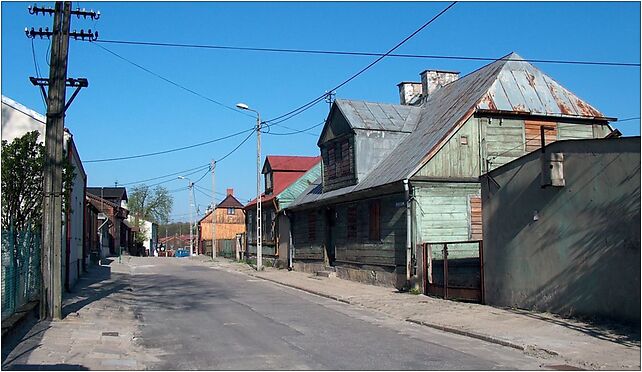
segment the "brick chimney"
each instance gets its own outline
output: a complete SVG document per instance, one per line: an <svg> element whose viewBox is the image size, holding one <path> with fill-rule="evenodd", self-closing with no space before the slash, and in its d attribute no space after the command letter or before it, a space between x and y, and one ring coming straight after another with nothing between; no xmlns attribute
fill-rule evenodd
<svg viewBox="0 0 642 372"><path fill-rule="evenodd" d="M450 71L434 70L426 70L420 74L421 78L422 92L423 97L427 97L438 89L458 79L459 77L459 72Z"/></svg>
<svg viewBox="0 0 642 372"><path fill-rule="evenodd" d="M422 93L422 84L419 82L402 82L397 85L399 89L400 101L400 105L413 105L420 102L420 100Z"/></svg>
<svg viewBox="0 0 642 372"><path fill-rule="evenodd" d="M233 196L233 188L227 188L227 192L226 193L228 196L231 195Z"/></svg>

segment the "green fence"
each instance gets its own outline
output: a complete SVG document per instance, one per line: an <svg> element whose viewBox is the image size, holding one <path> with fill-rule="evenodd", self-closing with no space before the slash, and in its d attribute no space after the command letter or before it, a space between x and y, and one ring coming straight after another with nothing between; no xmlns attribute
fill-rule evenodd
<svg viewBox="0 0 642 372"><path fill-rule="evenodd" d="M39 298L41 282L40 277L40 253L41 247L40 243L41 235L39 229L31 228L24 231L17 232L12 229L8 231L1 231L1 257L2 265L1 286L2 294L1 311L3 320L14 313L17 308L31 301Z"/></svg>

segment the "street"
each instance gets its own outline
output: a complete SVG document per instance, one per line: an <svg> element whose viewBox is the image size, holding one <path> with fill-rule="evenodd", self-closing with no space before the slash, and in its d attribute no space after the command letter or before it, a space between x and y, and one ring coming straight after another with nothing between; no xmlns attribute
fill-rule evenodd
<svg viewBox="0 0 642 372"><path fill-rule="evenodd" d="M147 264L144 259L132 259L139 262L132 267L132 287L136 300L134 308L141 325L139 343L159 359L150 369L288 369L415 370L438 369L530 369L541 367L541 362L516 350L472 339L447 334L387 317L379 314L244 275L193 263L188 259L156 259Z"/></svg>

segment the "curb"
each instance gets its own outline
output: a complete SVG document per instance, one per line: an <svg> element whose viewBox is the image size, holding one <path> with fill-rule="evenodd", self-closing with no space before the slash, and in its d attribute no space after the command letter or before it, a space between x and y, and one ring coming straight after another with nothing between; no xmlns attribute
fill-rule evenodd
<svg viewBox="0 0 642 372"><path fill-rule="evenodd" d="M406 321L412 323L432 328L446 332L453 333L467 337L479 339L488 342L504 346L513 348L519 350L524 351L528 348L526 346L499 339L488 335L467 331L459 329L453 327L449 327L441 325L422 321L410 318L406 319ZM542 349L543 350L554 355L558 353L543 349Z"/></svg>
<svg viewBox="0 0 642 372"><path fill-rule="evenodd" d="M283 283L273 279L262 277L252 273L249 274L249 275L268 281L285 286L293 288L300 290L322 297L338 301L344 303L349 304L353 304L350 301L340 297L312 290L299 286L287 283Z"/></svg>
<svg viewBox="0 0 642 372"><path fill-rule="evenodd" d="M553 356L561 356L558 352L534 345L523 345L504 340L488 335L459 329L455 328L427 322L410 318L406 318L405 321L435 329L445 332L456 334L467 337L473 338L526 352L530 350L535 350L542 351ZM249 273L249 275L271 282L310 293L316 295L348 304L354 304L351 301L340 297L305 288L297 285L281 282L277 280L260 276L255 273Z"/></svg>

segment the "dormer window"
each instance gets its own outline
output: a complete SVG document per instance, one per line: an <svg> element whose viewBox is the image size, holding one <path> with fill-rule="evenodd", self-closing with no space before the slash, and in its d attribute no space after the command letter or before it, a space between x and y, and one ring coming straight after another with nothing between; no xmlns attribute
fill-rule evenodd
<svg viewBox="0 0 642 372"><path fill-rule="evenodd" d="M265 193L267 194L271 194L273 190L273 173L271 172L269 172L265 174Z"/></svg>

